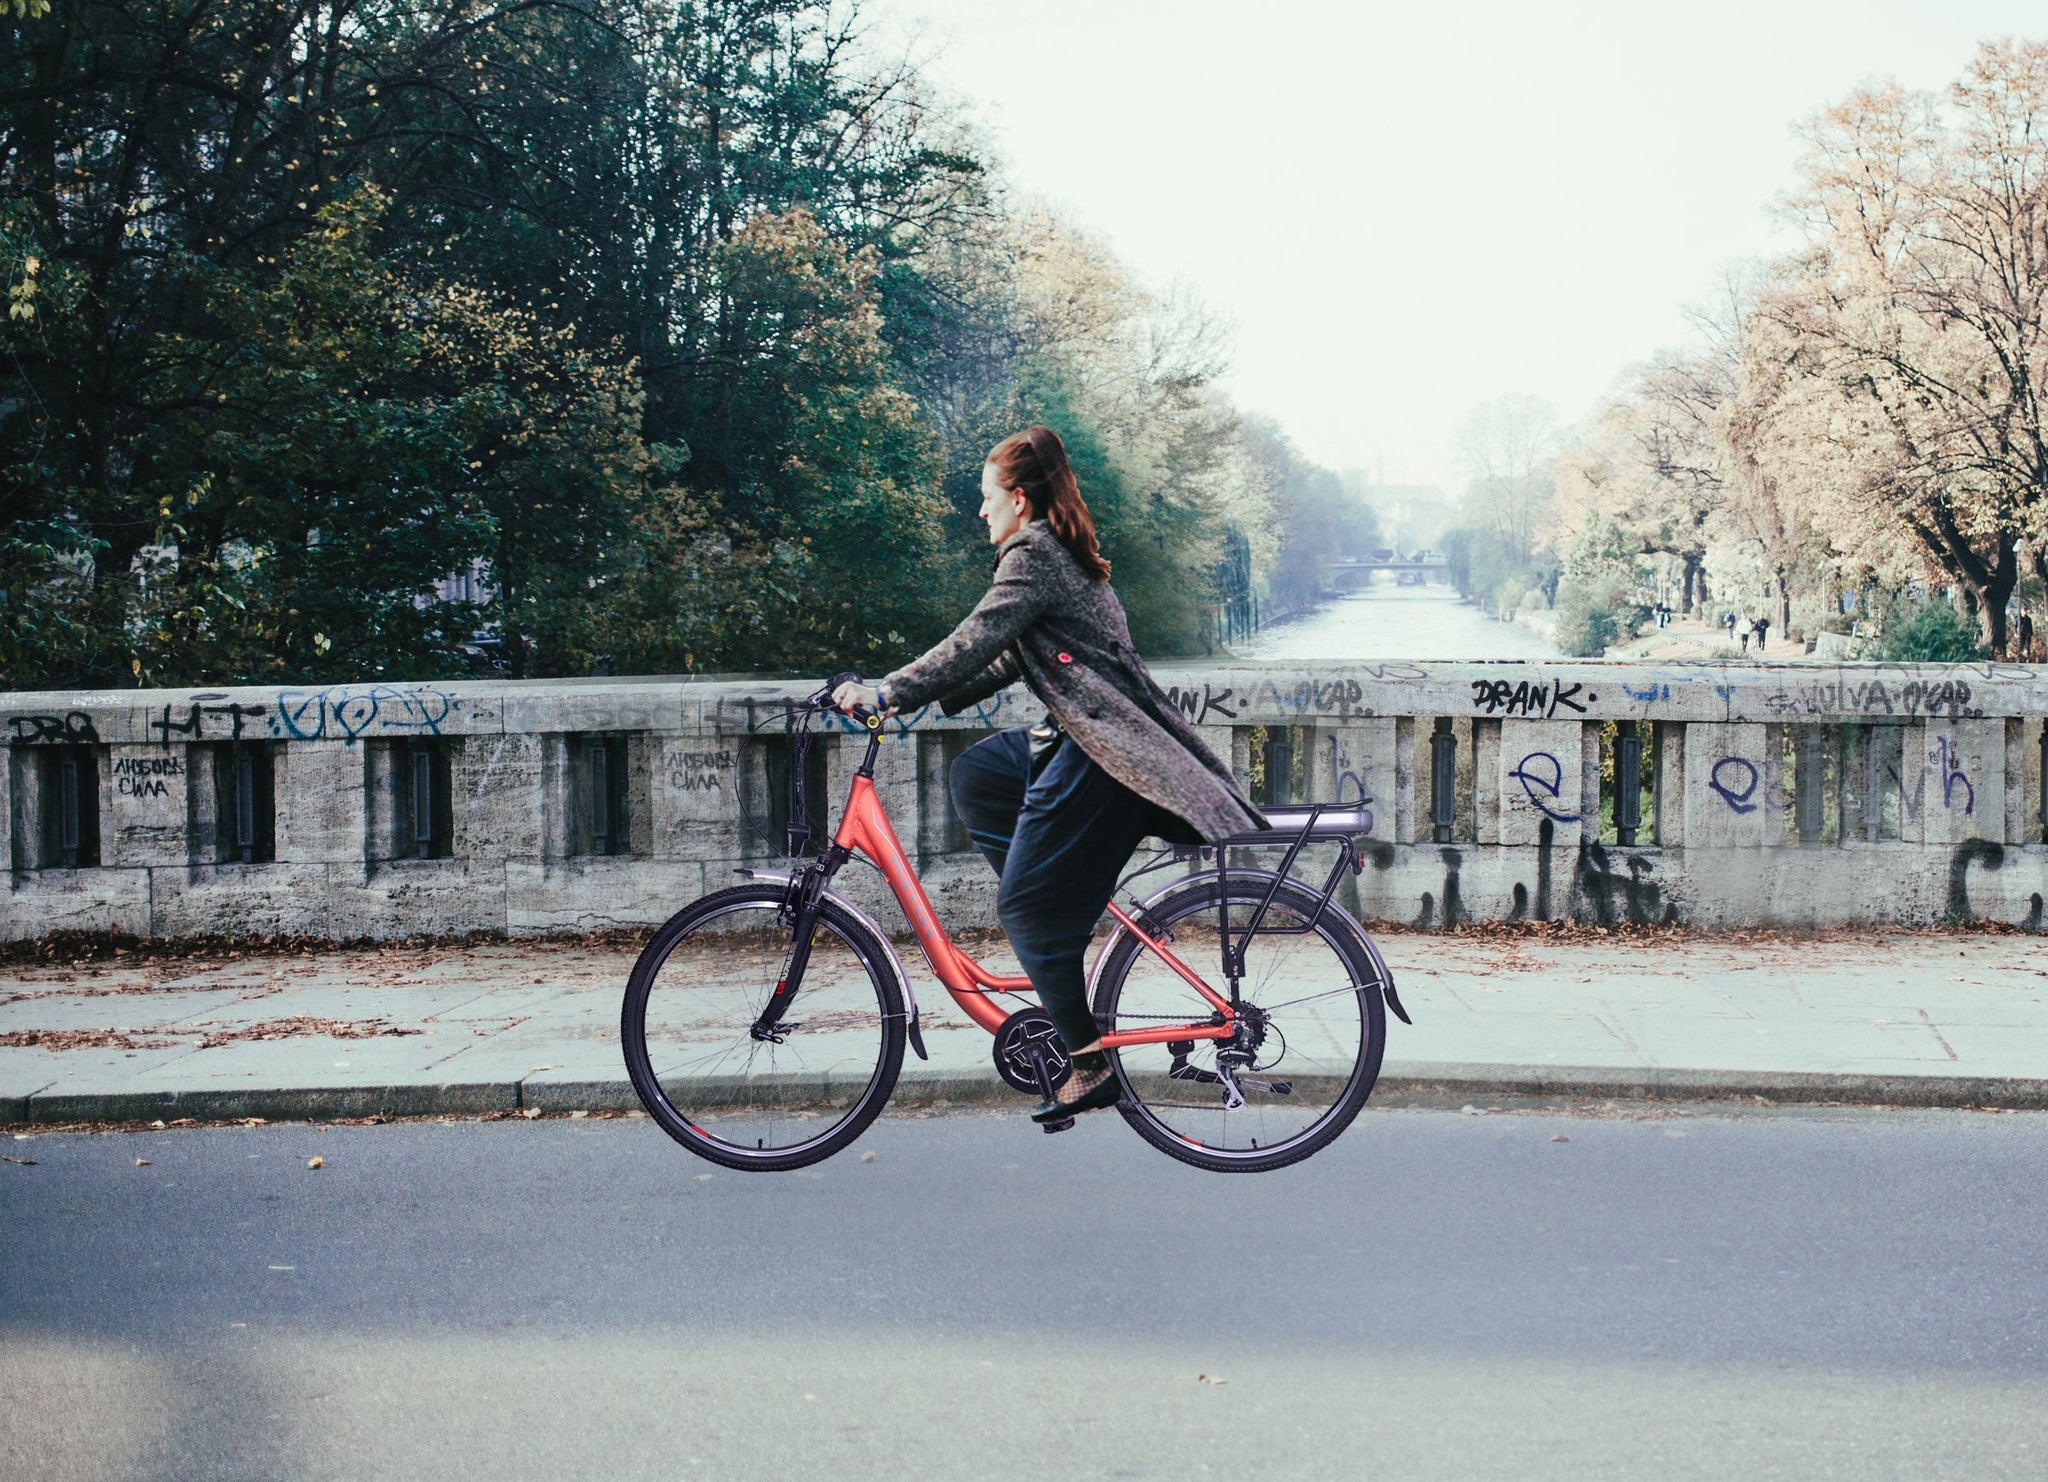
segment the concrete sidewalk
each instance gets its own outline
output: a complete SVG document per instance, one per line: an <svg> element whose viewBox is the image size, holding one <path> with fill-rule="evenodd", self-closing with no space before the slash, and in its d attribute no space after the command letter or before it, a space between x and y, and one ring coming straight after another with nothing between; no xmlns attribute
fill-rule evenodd
<svg viewBox="0 0 2048 1482"><path fill-rule="evenodd" d="M1415 1026L1393 1022L1377 1098L1630 1099L2020 1108L2048 1108L2048 952L2029 936L1892 934L1799 941L1726 937L1590 940L1397 934L1380 939ZM105 961L0 968L0 1123L396 1115L522 1110L613 1110L637 1107L621 1061L616 1018L635 948L538 941L178 958L143 954ZM897 1102L1016 1103L994 1074L987 1035L970 1024L906 946L932 1060L907 1056ZM999 942L969 945L993 970L1017 971Z"/></svg>

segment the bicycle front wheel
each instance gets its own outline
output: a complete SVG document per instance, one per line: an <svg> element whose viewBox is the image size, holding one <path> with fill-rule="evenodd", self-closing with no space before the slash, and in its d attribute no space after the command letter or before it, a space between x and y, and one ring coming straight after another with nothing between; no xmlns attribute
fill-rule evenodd
<svg viewBox="0 0 2048 1482"><path fill-rule="evenodd" d="M904 1008L886 948L859 920L829 900L822 903L807 968L774 1038L756 1039L751 1029L782 976L793 943L781 886L745 886L714 893L684 909L657 931L633 969L622 1012L622 1038L629 1075L646 1111L671 1137L702 1157L734 1169L772 1171L802 1167L836 1154L864 1131L885 1105L901 1067L906 1035Z"/></svg>
<svg viewBox="0 0 2048 1482"><path fill-rule="evenodd" d="M1376 1081L1384 1049L1385 1017L1378 970L1334 903L1315 920L1320 893L1285 881L1248 949L1239 991L1239 1034L1230 1041L1200 1039L1125 1046L1110 1053L1126 1092L1118 1108L1140 1136L1171 1156L1212 1171L1261 1172L1297 1162L1327 1145L1356 1117ZM1210 1020L1210 1005L1156 954L1125 932L1104 963L1092 1005L1102 1030L1127 1032ZM1210 880L1189 885L1150 908L1163 944L1220 992L1227 992L1218 969L1221 889ZM1268 880L1231 880L1230 917L1234 931L1248 922L1265 894Z"/></svg>

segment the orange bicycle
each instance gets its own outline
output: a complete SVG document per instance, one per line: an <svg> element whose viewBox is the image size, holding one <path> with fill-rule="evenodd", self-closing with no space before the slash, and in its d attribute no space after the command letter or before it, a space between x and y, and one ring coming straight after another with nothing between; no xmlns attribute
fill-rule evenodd
<svg viewBox="0 0 2048 1482"><path fill-rule="evenodd" d="M1028 1095L1048 1096L1068 1075L1067 1054L1026 978L991 975L949 940L905 857L872 782L883 720L856 706L869 741L829 848L799 869L738 871L752 882L704 896L657 930L634 967L623 1004L622 1037L628 1073L647 1112L690 1151L732 1169L770 1171L798 1168L838 1153L869 1126L891 1097L908 1046L927 1060L913 985L888 937L871 917L831 887L836 872L858 853L883 873L933 973L969 1019L992 1035L994 1067L1005 1082ZM1168 846L1117 886L1176 863L1198 867L1142 901L1107 906L1116 925L1090 966L1090 1001L1123 1092L1117 1108L1142 1138L1176 1158L1213 1171L1261 1171L1292 1164L1328 1145L1361 1110L1380 1072L1387 1007L1407 1022L1390 973L1372 938L1332 897L1344 870L1362 869L1359 840L1373 825L1363 802L1265 810L1274 828L1199 848ZM1288 876L1297 855L1312 841L1343 847L1320 892ZM799 779L813 716L832 710L830 684L791 710ZM1285 847L1285 858L1272 871L1230 865L1232 849ZM1217 955L1216 987L1177 954L1206 942ZM798 854L805 828L793 824L790 854Z"/></svg>

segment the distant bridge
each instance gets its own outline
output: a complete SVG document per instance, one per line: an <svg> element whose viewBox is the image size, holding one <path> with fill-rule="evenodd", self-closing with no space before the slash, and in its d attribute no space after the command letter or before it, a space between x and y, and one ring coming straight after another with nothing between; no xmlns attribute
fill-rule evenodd
<svg viewBox="0 0 2048 1482"><path fill-rule="evenodd" d="M1397 574L1416 573L1424 580L1448 580L1448 558L1440 553L1424 550L1409 558L1392 553L1359 559L1336 559L1324 563L1326 586L1338 591L1356 591L1367 585L1375 573L1386 572Z"/></svg>

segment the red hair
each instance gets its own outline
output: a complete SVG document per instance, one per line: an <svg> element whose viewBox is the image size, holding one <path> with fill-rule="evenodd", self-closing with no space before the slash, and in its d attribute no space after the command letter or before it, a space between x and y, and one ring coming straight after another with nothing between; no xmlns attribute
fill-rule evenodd
<svg viewBox="0 0 2048 1482"><path fill-rule="evenodd" d="M1003 489L1024 491L1034 517L1043 519L1086 572L1095 580L1108 580L1111 565L1099 552L1092 518L1080 493L1060 438L1048 428L1034 425L1005 439L990 452L986 461L994 467Z"/></svg>

